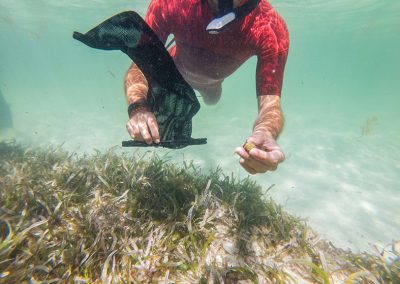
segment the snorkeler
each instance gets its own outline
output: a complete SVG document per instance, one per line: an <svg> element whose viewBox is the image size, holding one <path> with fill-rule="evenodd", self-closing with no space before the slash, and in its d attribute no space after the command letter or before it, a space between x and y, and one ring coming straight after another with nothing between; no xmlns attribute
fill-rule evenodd
<svg viewBox="0 0 400 284"><path fill-rule="evenodd" d="M281 111L280 99L284 70L288 52L289 42L288 32L284 21L266 0L151 0L145 20L164 44L171 33L174 37L175 44L169 51L178 69L186 81L201 94L205 103L211 105L217 103L221 97L223 80L231 74L253 55L257 56L256 82L258 105L258 116L254 124L252 135L246 140L246 144L235 149L235 153L240 156L240 164L251 174L262 173L275 169L284 159L284 154L276 141L283 127L283 115ZM129 119L126 125L128 132L134 140L142 140L149 144L160 142L157 120L154 115L146 105L149 85L144 75L136 64L132 64L125 77L125 92L129 106Z"/></svg>

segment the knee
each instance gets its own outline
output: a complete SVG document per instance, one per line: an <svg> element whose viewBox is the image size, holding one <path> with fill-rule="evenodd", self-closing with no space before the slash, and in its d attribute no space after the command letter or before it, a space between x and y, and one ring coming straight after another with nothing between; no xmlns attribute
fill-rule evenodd
<svg viewBox="0 0 400 284"><path fill-rule="evenodd" d="M202 96L204 103L208 105L213 105L217 104L221 97L221 95L222 91L220 87L219 89L211 91L200 91L200 93Z"/></svg>
<svg viewBox="0 0 400 284"><path fill-rule="evenodd" d="M203 94L203 100L206 105L216 105L218 102L220 98L221 97L217 97L205 96Z"/></svg>

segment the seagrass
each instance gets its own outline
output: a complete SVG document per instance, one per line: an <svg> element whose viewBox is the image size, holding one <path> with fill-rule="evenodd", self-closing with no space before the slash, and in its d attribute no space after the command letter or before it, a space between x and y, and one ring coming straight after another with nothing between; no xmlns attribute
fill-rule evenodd
<svg viewBox="0 0 400 284"><path fill-rule="evenodd" d="M335 247L315 234L304 221L289 214L265 195L265 190L250 178L238 179L225 173L220 169L204 172L192 162L185 161L180 165L149 152L130 155L119 153L114 149L89 155L80 155L65 151L60 147L53 147L29 149L10 142L0 142L0 283L399 283L399 243L394 241L385 252L355 254ZM392 261L388 262L388 252Z"/></svg>

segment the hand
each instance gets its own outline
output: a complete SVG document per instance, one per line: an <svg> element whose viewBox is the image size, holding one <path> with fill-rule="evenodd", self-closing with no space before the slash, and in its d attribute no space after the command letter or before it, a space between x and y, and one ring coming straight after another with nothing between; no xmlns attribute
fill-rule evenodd
<svg viewBox="0 0 400 284"><path fill-rule="evenodd" d="M278 164L284 161L285 157L280 147L276 142L274 138L269 135L262 133L258 132L254 132L251 137L247 139L247 142L254 144L254 148L248 151L243 146L235 149L235 153L240 156L240 164L245 170L251 174L262 173L269 171L273 171L277 169Z"/></svg>
<svg viewBox="0 0 400 284"><path fill-rule="evenodd" d="M146 109L138 109L131 113L130 119L127 121L126 127L128 132L133 139L137 141L144 141L148 144L152 144L153 142L157 144L160 142L158 127L158 125L154 114Z"/></svg>

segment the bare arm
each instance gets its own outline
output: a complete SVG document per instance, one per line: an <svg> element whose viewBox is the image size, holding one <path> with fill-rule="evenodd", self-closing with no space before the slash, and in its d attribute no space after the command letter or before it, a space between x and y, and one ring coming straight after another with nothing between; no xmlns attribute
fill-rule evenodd
<svg viewBox="0 0 400 284"><path fill-rule="evenodd" d="M276 140L281 132L284 124L284 119L283 115L281 111L280 98L279 96L269 95L264 96L258 96L258 108L259 112L253 128L253 133L261 133L259 134L270 136Z"/></svg>
<svg viewBox="0 0 400 284"><path fill-rule="evenodd" d="M244 146L236 148L235 153L240 156L240 163L246 171L252 174L262 173L275 170L279 164L284 160L284 155L280 147L276 142L277 139L283 127L283 123L284 121L280 105L280 97L275 95L268 95L264 96L259 96L258 99L259 114L254 124L252 135L248 138L246 142L250 143L256 147L246 150Z"/></svg>
<svg viewBox="0 0 400 284"><path fill-rule="evenodd" d="M128 104L130 104L138 101L142 99L146 99L147 97L148 87L148 83L145 77L141 71L137 66L136 64L132 63L132 64L128 70L125 77L125 93Z"/></svg>
<svg viewBox="0 0 400 284"><path fill-rule="evenodd" d="M129 119L126 125L127 131L134 140L143 141L143 140L148 144L154 143L159 143L160 139L159 137L158 126L155 116L146 106L141 106L136 108L129 113ZM139 68L134 64L132 64L127 72L125 79L125 94L128 104L131 104L142 100L146 101L148 90L149 89L147 80Z"/></svg>
<svg viewBox="0 0 400 284"><path fill-rule="evenodd" d="M257 65L256 78L258 105L258 116L253 126L253 133L246 141L244 146L236 148L235 153L240 156L239 162L243 168L251 174L262 173L275 170L279 164L285 159L284 154L276 140L281 132L283 127L284 121L283 116L281 111L280 100L285 65L288 53L289 43L289 39L287 29L283 20L278 15L275 19L274 29L268 30L259 45L259 52ZM271 27L269 24L263 27Z"/></svg>

